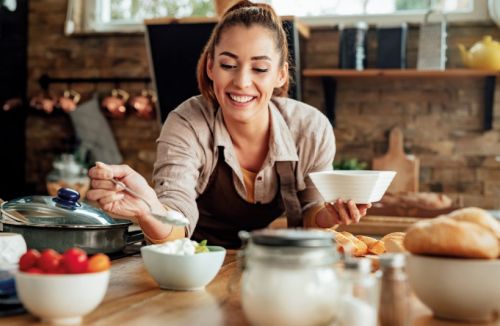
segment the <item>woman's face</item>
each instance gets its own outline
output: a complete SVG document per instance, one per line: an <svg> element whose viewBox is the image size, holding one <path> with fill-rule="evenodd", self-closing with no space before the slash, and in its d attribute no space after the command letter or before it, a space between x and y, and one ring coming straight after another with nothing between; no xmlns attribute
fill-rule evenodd
<svg viewBox="0 0 500 326"><path fill-rule="evenodd" d="M240 26L231 27L222 33L219 42L215 47L214 58L208 60L207 67L208 76L213 82L214 91L221 108L226 123L248 123L261 121L268 116L267 108L274 89L283 85L288 77L288 65L280 66L280 54L276 48L275 42L271 31L263 27L255 25L250 27Z"/></svg>

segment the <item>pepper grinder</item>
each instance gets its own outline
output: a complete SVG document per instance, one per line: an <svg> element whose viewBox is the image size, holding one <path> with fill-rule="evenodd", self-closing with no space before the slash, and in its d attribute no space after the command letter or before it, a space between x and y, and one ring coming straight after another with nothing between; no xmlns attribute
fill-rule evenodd
<svg viewBox="0 0 500 326"><path fill-rule="evenodd" d="M409 325L410 319L409 285L406 274L404 270L405 262L405 258L404 254L384 254L380 256L380 264L382 271L381 288L381 292L379 308L379 320L381 326L394 326L392 325L404 326Z"/></svg>

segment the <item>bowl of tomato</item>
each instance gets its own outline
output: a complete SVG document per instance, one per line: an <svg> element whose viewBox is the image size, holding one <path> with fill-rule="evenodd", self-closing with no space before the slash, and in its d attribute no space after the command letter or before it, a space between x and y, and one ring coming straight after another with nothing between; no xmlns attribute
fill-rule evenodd
<svg viewBox="0 0 500 326"><path fill-rule="evenodd" d="M44 323L57 324L77 324L81 322L84 315L88 314L98 306L104 298L108 285L110 273L110 260L105 254L96 254L90 257L82 250L78 248L71 248L61 254L51 249L47 249L41 252L31 249L26 252L19 260L19 271L15 276L17 294L24 307L32 314L40 318Z"/></svg>

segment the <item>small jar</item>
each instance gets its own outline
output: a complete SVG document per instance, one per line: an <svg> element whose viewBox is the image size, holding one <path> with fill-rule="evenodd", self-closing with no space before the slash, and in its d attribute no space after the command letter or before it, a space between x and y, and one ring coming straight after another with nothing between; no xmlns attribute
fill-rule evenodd
<svg viewBox="0 0 500 326"><path fill-rule="evenodd" d="M242 305L245 314L252 325L286 325L290 326L327 325L331 323L336 319L338 312L338 296L339 284L334 264L337 260L338 256L331 233L322 231L281 229L279 230L262 230L249 233L240 231L240 237L246 244L243 254L243 272L241 286Z"/></svg>
<svg viewBox="0 0 500 326"><path fill-rule="evenodd" d="M409 299L410 291L406 273L404 269L405 263L405 254L384 254L380 256L380 264L382 271L380 305L379 318L381 326L387 326L392 325L405 326L410 324L410 303Z"/></svg>
<svg viewBox="0 0 500 326"><path fill-rule="evenodd" d="M47 191L50 196L56 197L57 193L60 188L70 188L80 193L80 198L84 199L90 185L90 180L87 174L87 169L76 160L74 154L63 154L57 159L53 161L53 170L47 175Z"/></svg>
<svg viewBox="0 0 500 326"><path fill-rule="evenodd" d="M380 284L378 275L371 272L371 260L367 258L348 258L344 263L344 269L340 275L342 297L341 304L341 314L339 320L339 326L376 326L378 317L377 311L380 297Z"/></svg>

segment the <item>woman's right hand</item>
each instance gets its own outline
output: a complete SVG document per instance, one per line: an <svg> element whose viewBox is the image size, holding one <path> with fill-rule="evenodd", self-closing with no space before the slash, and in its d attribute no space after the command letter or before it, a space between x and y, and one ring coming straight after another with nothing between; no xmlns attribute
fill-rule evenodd
<svg viewBox="0 0 500 326"><path fill-rule="evenodd" d="M104 210L111 213L125 217L141 218L149 213L149 209L143 201L131 195L120 186L109 180L113 178L123 183L133 191L147 200L152 206L153 210L159 211L164 209L158 199L154 191L143 177L127 165L108 165L97 161L95 166L90 169L88 174L91 179L91 188L86 195L89 200L97 201Z"/></svg>

